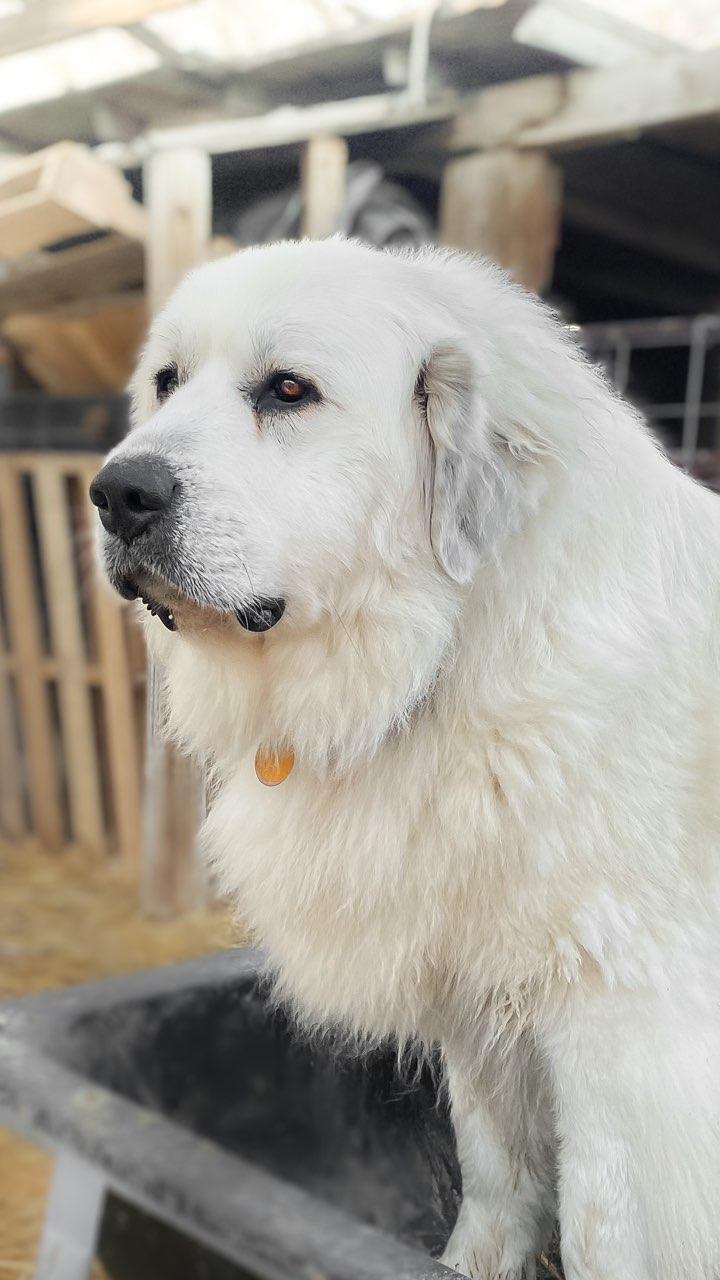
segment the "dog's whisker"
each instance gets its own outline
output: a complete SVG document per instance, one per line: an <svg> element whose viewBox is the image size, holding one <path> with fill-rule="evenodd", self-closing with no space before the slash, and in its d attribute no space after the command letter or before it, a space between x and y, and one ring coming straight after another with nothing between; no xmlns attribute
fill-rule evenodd
<svg viewBox="0 0 720 1280"><path fill-rule="evenodd" d="M362 660L362 655L351 634L342 616L333 604L331 603L331 609L341 626L346 635L349 642L351 644L357 655Z"/></svg>

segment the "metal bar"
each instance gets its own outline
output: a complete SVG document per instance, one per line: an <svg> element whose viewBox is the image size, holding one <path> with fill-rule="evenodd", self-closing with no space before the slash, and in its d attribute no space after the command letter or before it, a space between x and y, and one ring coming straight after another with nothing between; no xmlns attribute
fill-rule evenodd
<svg viewBox="0 0 720 1280"><path fill-rule="evenodd" d="M683 420L681 449L685 467L690 468L696 454L700 419L700 409L704 380L707 346L707 325L705 317L700 317L694 324L689 358L686 388L686 408Z"/></svg>
<svg viewBox="0 0 720 1280"><path fill-rule="evenodd" d="M101 1173L94 1167L70 1152L63 1150L57 1155L47 1204L45 1220L33 1280L88 1280L94 1257L96 1241L105 1197L106 1185Z"/></svg>
<svg viewBox="0 0 720 1280"><path fill-rule="evenodd" d="M676 418L680 419L684 418L687 410L686 402L661 404L645 404L640 406L645 414L651 417ZM703 402L698 407L699 418L710 417L720 412L720 402Z"/></svg>
<svg viewBox="0 0 720 1280"><path fill-rule="evenodd" d="M427 104L427 87L432 25L441 0L431 0L418 15L411 28L408 63L407 96L410 102L420 105Z"/></svg>
<svg viewBox="0 0 720 1280"><path fill-rule="evenodd" d="M701 321L705 324L708 343L720 342L720 316L710 314L693 318L669 317L590 324L580 327L579 339L586 348L605 348L616 345L620 339L629 340L633 347L689 346L692 341L694 327Z"/></svg>
<svg viewBox="0 0 720 1280"><path fill-rule="evenodd" d="M613 367L613 379L616 387L622 394L626 391L629 375L632 346L627 336L623 335L618 338L615 348L615 353Z"/></svg>

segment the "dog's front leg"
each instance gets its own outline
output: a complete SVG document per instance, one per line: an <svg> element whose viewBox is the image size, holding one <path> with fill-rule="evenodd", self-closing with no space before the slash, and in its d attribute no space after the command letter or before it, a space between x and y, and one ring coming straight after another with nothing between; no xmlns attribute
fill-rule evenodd
<svg viewBox="0 0 720 1280"><path fill-rule="evenodd" d="M481 1070L472 1064L472 1054L445 1049L445 1063L463 1185L463 1198L458 1219L441 1261L475 1280L529 1280L534 1275L535 1255L548 1241L554 1217L554 1167L551 1146L551 1115L543 1084L528 1046L521 1041L485 1056Z"/></svg>
<svg viewBox="0 0 720 1280"><path fill-rule="evenodd" d="M568 993L554 1026L539 1038L545 1041L558 1125L560 1219L563 1263L567 1280L716 1280L720 1273L720 1017L714 980L692 986L678 963L672 982L660 991L577 987Z"/></svg>

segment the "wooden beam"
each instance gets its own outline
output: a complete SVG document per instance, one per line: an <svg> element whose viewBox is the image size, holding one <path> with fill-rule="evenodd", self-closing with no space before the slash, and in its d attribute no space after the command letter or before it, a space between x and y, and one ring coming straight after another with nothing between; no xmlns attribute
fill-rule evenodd
<svg viewBox="0 0 720 1280"><path fill-rule="evenodd" d="M152 130L131 142L102 144L97 150L101 156L122 168L129 168L141 162L153 151L190 147L198 147L212 154L262 149L297 144L318 136L337 135L347 136L448 120L457 110L457 99L452 95L431 103L414 103L403 93L375 95L302 107L282 107L257 116L211 120L165 129Z"/></svg>
<svg viewBox="0 0 720 1280"><path fill-rule="evenodd" d="M140 22L157 12L177 7L183 0L30 0L21 13L8 15L0 20L0 47L3 56L66 39L103 27L121 27Z"/></svg>
<svg viewBox="0 0 720 1280"><path fill-rule="evenodd" d="M303 209L302 224L303 235L315 239L326 238L339 229L345 200L348 148L345 138L327 136L312 139L306 143L303 152L301 170L301 184Z"/></svg>
<svg viewBox="0 0 720 1280"><path fill-rule="evenodd" d="M720 49L705 52L640 59L616 68L534 77L490 88L474 96L460 109L445 134L445 145L453 152L505 147L555 150L570 146L586 146L614 139L631 138L643 131L720 115Z"/></svg>
<svg viewBox="0 0 720 1280"><path fill-rule="evenodd" d="M560 177L558 169L543 155L530 155L504 150L464 157L450 162L444 170L440 206L440 240L443 245L475 251L491 258L507 269L512 277L527 288L540 293L551 281L560 223Z"/></svg>

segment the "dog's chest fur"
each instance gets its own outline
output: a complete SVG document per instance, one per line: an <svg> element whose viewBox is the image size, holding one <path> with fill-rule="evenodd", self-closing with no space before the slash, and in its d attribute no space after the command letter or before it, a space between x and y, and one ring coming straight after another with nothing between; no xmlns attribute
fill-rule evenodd
<svg viewBox="0 0 720 1280"><path fill-rule="evenodd" d="M511 1012L522 1020L550 987L575 979L583 963L576 925L578 906L591 886L578 883L571 852L582 835L575 811L564 802L578 785L575 762L558 754L558 725L536 727L534 740L493 723L459 726L449 738L429 716L342 780L318 779L298 764L287 782L272 790L260 786L254 774L252 752L242 760L217 800L209 822L208 845L226 888L234 894L244 918L268 948L279 975L279 987L311 1022L340 1024L371 1036L391 1033L428 1040L445 1039L482 1008L496 1021Z"/></svg>

